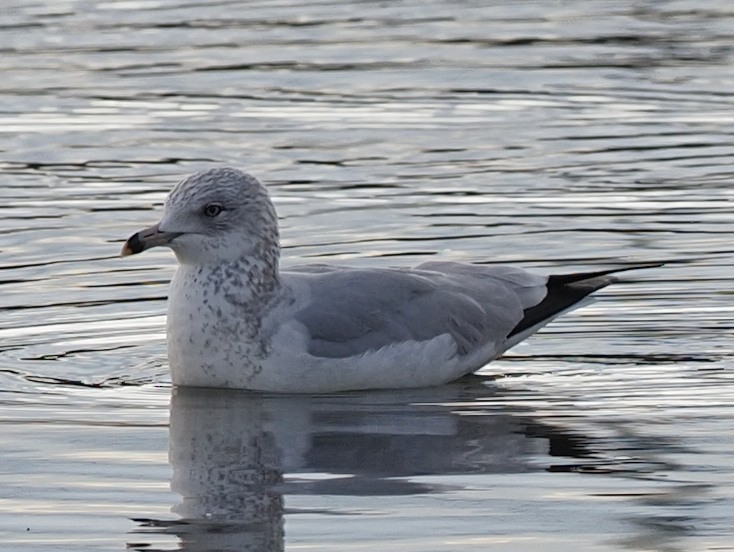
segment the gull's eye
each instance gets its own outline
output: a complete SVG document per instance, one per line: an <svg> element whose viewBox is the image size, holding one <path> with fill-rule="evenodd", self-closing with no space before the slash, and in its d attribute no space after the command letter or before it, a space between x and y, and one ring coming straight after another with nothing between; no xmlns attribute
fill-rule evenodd
<svg viewBox="0 0 734 552"><path fill-rule="evenodd" d="M224 209L221 203L209 203L204 207L203 212L207 217L213 218L219 215Z"/></svg>

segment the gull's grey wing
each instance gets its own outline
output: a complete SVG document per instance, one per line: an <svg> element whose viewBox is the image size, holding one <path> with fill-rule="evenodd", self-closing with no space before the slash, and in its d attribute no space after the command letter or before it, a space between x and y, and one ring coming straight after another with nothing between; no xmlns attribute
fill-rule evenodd
<svg viewBox="0 0 734 552"><path fill-rule="evenodd" d="M582 304L590 294L618 280L613 274L624 271L656 267L661 264L637 265L595 272L542 276L509 266L487 266L447 262L429 262L412 269L360 269L313 265L300 267L282 276L299 280L308 288L309 300L294 316L308 331L310 354L324 357L348 357L407 341L425 341L441 335L451 335L456 345L456 355L469 355L486 343L495 343L497 354L518 343L561 314Z"/></svg>
<svg viewBox="0 0 734 552"><path fill-rule="evenodd" d="M413 269L370 269L336 268L323 265L299 267L282 274L286 284L289 279L307 288L309 301L293 315L305 327L310 339L308 349L312 355L326 357L348 357L407 341L425 341L447 333L454 339L457 355L467 355L488 342L503 343L523 318L525 310L537 304L545 297L547 277L535 275L513 267L489 267L457 263L427 263Z"/></svg>

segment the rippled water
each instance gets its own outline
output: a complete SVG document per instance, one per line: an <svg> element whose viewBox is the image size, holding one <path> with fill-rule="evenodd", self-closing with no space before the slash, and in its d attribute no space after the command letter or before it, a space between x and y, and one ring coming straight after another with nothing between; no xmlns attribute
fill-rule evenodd
<svg viewBox="0 0 734 552"><path fill-rule="evenodd" d="M489 550L734 550L734 392L732 332L734 10L724 0L651 2L318 2L46 1L16 0L3 9L0 31L0 542L9 550L404 550L408 551ZM632 274L592 305L560 320L473 378L439 389L310 397L285 397L170 389L165 356L165 297L175 261L166 250L124 260L116 257L124 237L153 221L167 192L179 177L221 163L246 168L268 183L281 216L285 264L317 261L404 265L435 258L523 264L541 271L585 269L643 261L669 261L666 267Z"/></svg>

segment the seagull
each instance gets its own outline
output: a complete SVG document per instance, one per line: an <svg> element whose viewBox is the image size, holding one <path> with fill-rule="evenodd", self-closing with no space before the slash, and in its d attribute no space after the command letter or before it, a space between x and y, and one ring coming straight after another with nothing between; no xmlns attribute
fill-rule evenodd
<svg viewBox="0 0 734 552"><path fill-rule="evenodd" d="M614 273L661 265L643 264L602 271L545 276L514 267L441 261L424 263L412 268L361 268L322 264L303 265L281 270L277 214L265 186L251 175L234 168L212 168L183 179L167 197L160 222L131 236L122 247L122 257L158 246L172 248L179 264L170 284L167 318L167 344L172 383L177 386L228 388L284 393L323 393L354 390L426 387L444 384L477 371L557 317L590 301L590 294L617 281Z"/></svg>

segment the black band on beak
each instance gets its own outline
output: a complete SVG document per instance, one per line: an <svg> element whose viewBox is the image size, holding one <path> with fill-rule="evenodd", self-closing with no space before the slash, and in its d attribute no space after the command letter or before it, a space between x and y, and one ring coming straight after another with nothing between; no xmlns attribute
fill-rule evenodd
<svg viewBox="0 0 734 552"><path fill-rule="evenodd" d="M129 255L136 254L156 246L168 246L172 240L181 235L181 232L171 232L161 231L158 224L140 231L129 237L122 249L121 254L123 257Z"/></svg>
<svg viewBox="0 0 734 552"><path fill-rule="evenodd" d="M134 234L128 239L123 248L123 254L126 255L136 254L142 252L145 248L144 242L140 238L139 233Z"/></svg>

